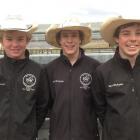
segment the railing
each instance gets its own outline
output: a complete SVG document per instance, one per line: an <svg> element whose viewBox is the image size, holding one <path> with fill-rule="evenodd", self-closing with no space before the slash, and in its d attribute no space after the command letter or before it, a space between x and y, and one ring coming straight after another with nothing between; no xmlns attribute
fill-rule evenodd
<svg viewBox="0 0 140 140"><path fill-rule="evenodd" d="M60 49L58 48L46 48L48 49L44 48L46 49L42 48L43 49L37 48L31 48L33 49L29 48L28 49L31 55L32 54L59 54L60 53ZM109 53L107 52L112 52L116 49L114 48L84 48L85 52L87 53L91 53L98 52L99 53L104 52ZM4 54L3 53L3 51L1 48L0 50L0 55Z"/></svg>

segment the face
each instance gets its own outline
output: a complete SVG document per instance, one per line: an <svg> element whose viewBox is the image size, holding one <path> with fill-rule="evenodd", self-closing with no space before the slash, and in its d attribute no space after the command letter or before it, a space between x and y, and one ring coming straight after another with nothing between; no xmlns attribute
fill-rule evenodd
<svg viewBox="0 0 140 140"><path fill-rule="evenodd" d="M71 56L69 57L73 56L74 57L75 55L79 55L79 49L81 42L79 31L71 30L63 30L63 32L62 30L60 34L60 38L59 42L65 56L66 55L67 57Z"/></svg>
<svg viewBox="0 0 140 140"><path fill-rule="evenodd" d="M25 58L25 52L26 46L28 42L27 40L27 36L25 32L17 31L4 31L2 35L2 44L5 52L8 57L15 59L21 59Z"/></svg>
<svg viewBox="0 0 140 140"><path fill-rule="evenodd" d="M140 51L140 24L136 24L129 26L125 28L122 28L120 31L119 36L115 38L115 40L118 44L119 45L119 49L120 55L124 58L129 58L127 59L131 58L130 59L134 57L135 58L136 58Z"/></svg>

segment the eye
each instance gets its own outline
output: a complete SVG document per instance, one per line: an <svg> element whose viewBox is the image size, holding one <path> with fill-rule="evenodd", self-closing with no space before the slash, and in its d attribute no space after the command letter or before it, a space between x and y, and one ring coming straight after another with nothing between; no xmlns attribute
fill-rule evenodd
<svg viewBox="0 0 140 140"><path fill-rule="evenodd" d="M11 41L12 41L12 38L8 37L7 36L6 40Z"/></svg>
<svg viewBox="0 0 140 140"><path fill-rule="evenodd" d="M135 32L137 33L135 34L140 36L140 32Z"/></svg>
<svg viewBox="0 0 140 140"><path fill-rule="evenodd" d="M72 34L72 37L78 37L78 34Z"/></svg>
<svg viewBox="0 0 140 140"><path fill-rule="evenodd" d="M67 37L69 36L66 34L61 35L66 38Z"/></svg>
<svg viewBox="0 0 140 140"><path fill-rule="evenodd" d="M18 41L23 41L24 39L23 38L19 38Z"/></svg>
<svg viewBox="0 0 140 140"><path fill-rule="evenodd" d="M129 36L131 34L128 32L121 32L120 35L125 36Z"/></svg>
<svg viewBox="0 0 140 140"><path fill-rule="evenodd" d="M16 39L19 41L24 41L26 39L24 37L20 37Z"/></svg>

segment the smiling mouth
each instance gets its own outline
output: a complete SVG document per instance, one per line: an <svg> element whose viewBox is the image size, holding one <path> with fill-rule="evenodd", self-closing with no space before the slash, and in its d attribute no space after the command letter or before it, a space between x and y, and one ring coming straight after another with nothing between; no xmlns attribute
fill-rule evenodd
<svg viewBox="0 0 140 140"><path fill-rule="evenodd" d="M70 49L74 48L74 45L66 45L66 48Z"/></svg>
<svg viewBox="0 0 140 140"><path fill-rule="evenodd" d="M15 52L19 52L19 50L17 49L13 49L10 51Z"/></svg>
<svg viewBox="0 0 140 140"><path fill-rule="evenodd" d="M131 43L127 44L127 47L134 48L135 47L139 47L140 45L140 43L134 43L130 44Z"/></svg>

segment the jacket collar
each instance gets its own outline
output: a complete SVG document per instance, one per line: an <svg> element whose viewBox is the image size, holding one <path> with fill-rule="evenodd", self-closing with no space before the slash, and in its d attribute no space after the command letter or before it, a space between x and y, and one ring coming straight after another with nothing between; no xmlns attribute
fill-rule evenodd
<svg viewBox="0 0 140 140"><path fill-rule="evenodd" d="M119 47L117 47L115 53L114 57L115 61L117 61L118 62L126 68L130 68L131 67L130 63L128 59L123 59L120 55L119 51ZM135 66L140 66L140 55L138 55L136 59Z"/></svg>
<svg viewBox="0 0 140 140"><path fill-rule="evenodd" d="M60 52L60 56L63 62L68 64L71 65L71 64L68 58L64 55L62 49ZM81 47L80 49L80 54L78 59L74 65L80 62L85 55L84 51Z"/></svg>
<svg viewBox="0 0 140 140"><path fill-rule="evenodd" d="M24 59L16 60L9 57L4 53L4 61L6 65L7 69L8 69L12 72L21 71L19 70L23 69L24 65L28 62L29 58L29 52L27 49L25 52L25 58Z"/></svg>
<svg viewBox="0 0 140 140"><path fill-rule="evenodd" d="M27 50L25 50L25 58L24 59L20 59L18 60L8 57L4 51L4 58L7 62L15 64L13 63L19 63L25 61L27 59L29 59L29 51Z"/></svg>

